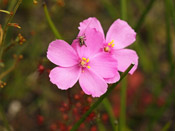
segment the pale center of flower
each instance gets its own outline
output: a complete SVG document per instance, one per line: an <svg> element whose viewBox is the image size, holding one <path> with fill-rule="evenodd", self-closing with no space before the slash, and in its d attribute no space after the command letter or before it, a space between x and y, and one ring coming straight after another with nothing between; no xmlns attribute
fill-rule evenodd
<svg viewBox="0 0 175 131"><path fill-rule="evenodd" d="M108 43L108 44L104 46L104 51L106 52L110 52L112 48L113 48L115 44L114 45L114 40L112 40L112 41Z"/></svg>
<svg viewBox="0 0 175 131"><path fill-rule="evenodd" d="M89 61L89 58L82 57L81 61L80 62L81 67L86 68L92 68L88 65Z"/></svg>

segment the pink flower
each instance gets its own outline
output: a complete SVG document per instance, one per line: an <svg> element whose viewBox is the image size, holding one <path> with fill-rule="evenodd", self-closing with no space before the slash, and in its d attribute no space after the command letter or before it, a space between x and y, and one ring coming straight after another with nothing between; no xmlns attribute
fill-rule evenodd
<svg viewBox="0 0 175 131"><path fill-rule="evenodd" d="M135 51L130 49L123 49L126 47L132 44L136 39L136 34L135 32L125 21L118 19L111 25L108 31L105 40L105 36L102 27L100 23L96 18L92 17L91 17L81 22L80 21L79 31L80 29L79 36L82 36L85 31L89 28L94 28L98 31L102 33L103 37L105 42L100 45L102 49L101 51L106 52L113 55L117 61L118 63L118 70L122 72L123 72L128 68L131 63L135 64L134 66L129 73L132 75L137 68L138 64L138 57Z"/></svg>
<svg viewBox="0 0 175 131"><path fill-rule="evenodd" d="M58 66L51 70L49 77L50 77L50 81L54 84L56 84L59 89L65 90L72 87L79 79L79 83L82 89L86 94L91 95L94 97L98 97L105 93L107 89L107 84L105 80L103 79L107 79L116 76L119 80L120 76L117 69L117 61L112 57L108 54L103 52L99 52L100 48L100 46L103 42L103 37L101 33L96 31L96 29L90 29L89 27L84 35L86 38L85 42L86 46L84 45L80 46L78 39L74 40L74 41L71 47L69 44L62 40L56 40L50 43L49 48L48 46L47 58L52 62Z"/></svg>

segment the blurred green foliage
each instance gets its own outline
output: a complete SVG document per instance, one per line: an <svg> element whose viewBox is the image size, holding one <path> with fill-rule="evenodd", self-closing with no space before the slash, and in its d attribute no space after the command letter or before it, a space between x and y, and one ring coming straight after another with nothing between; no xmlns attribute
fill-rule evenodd
<svg viewBox="0 0 175 131"><path fill-rule="evenodd" d="M61 103L68 102L70 98L72 99L76 93L80 91L79 87L64 91L59 90L56 86L51 84L48 77L48 73L55 65L48 61L46 57L47 48L50 42L55 39L55 37L50 28L45 17L42 0L38 0L38 4L34 4L32 0L23 0L12 21L12 23L18 23L22 29L20 29L10 26L4 43L6 47L14 43L20 32L26 40L21 46L18 42L11 48L3 53L2 62L5 65L0 67L0 74L6 71L13 65L15 60L14 55L18 56L22 54L23 58L18 62L13 71L12 71L0 80L7 83L7 85L0 89L0 103L2 112L0 115L0 130L11 128L15 130L43 130L51 130L50 128L53 122L62 120L62 114L58 109ZM130 76L132 81L136 80L134 84L141 82L140 77L142 77L143 81L139 86L135 95L131 105L126 107L127 109L127 123L128 130L153 130L157 131L161 130L175 130L173 123L175 122L174 104L175 88L174 89L175 81L175 36L175 2L172 0L133 0L131 1L127 0L127 22L137 31L137 39L135 43L128 48L135 49L139 56L139 64L138 71L142 76ZM75 39L78 33L78 28L79 22L91 16L97 17L100 21L105 31L106 32L113 21L120 17L120 0L99 0L95 1L91 0L45 0L51 17L56 27L59 31L64 40L70 43ZM97 116L91 123L85 122L86 130L90 130L93 125L97 126L99 130L103 130L104 128L112 129L112 126L109 121L106 123L102 123L101 116L99 119L98 115L102 115L105 110L101 107L99 107L96 112ZM16 4L17 0L0 0L0 9L12 11ZM12 105L15 101L19 102L21 106L20 110L13 116L10 111ZM8 18L8 15L0 12L0 23L3 28ZM115 110L117 110L111 100L114 96L115 101L117 101L119 91L117 90L109 97L111 104ZM45 120L44 124L42 126L37 124L37 114L44 116ZM72 119L67 122L67 125L71 124L75 117L68 111L69 119ZM142 99L147 103L140 103ZM74 103L78 101L73 101L72 106L75 107ZM130 82L128 82L128 87L131 87ZM146 91L149 95L143 95ZM139 111L143 107L145 111ZM41 69L41 64L45 68ZM116 119L119 119L116 114Z"/></svg>

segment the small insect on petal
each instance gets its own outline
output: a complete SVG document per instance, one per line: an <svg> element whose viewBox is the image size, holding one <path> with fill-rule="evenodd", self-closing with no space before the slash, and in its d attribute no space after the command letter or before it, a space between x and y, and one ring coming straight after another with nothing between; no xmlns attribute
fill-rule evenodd
<svg viewBox="0 0 175 131"><path fill-rule="evenodd" d="M86 39L85 35L80 36L78 37L79 41L80 47L84 45L87 47L86 43L85 45L85 39L86 41L85 37Z"/></svg>

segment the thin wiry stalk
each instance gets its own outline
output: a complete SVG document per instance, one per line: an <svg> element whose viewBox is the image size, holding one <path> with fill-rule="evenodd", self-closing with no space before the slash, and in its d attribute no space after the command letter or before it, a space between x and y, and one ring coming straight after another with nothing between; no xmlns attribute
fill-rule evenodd
<svg viewBox="0 0 175 131"><path fill-rule="evenodd" d="M61 35L60 34L56 28L49 14L46 3L44 1L43 6L45 15L48 23L52 31L57 39L62 39Z"/></svg>
<svg viewBox="0 0 175 131"><path fill-rule="evenodd" d="M2 42L0 46L0 62L2 60L3 50L6 37L9 25L8 27L9 22L10 24L13 18L16 13L17 10L22 2L22 0L18 0L17 3L12 12L9 16L9 18L8 18L6 23L5 24L4 28L3 29L3 35Z"/></svg>

